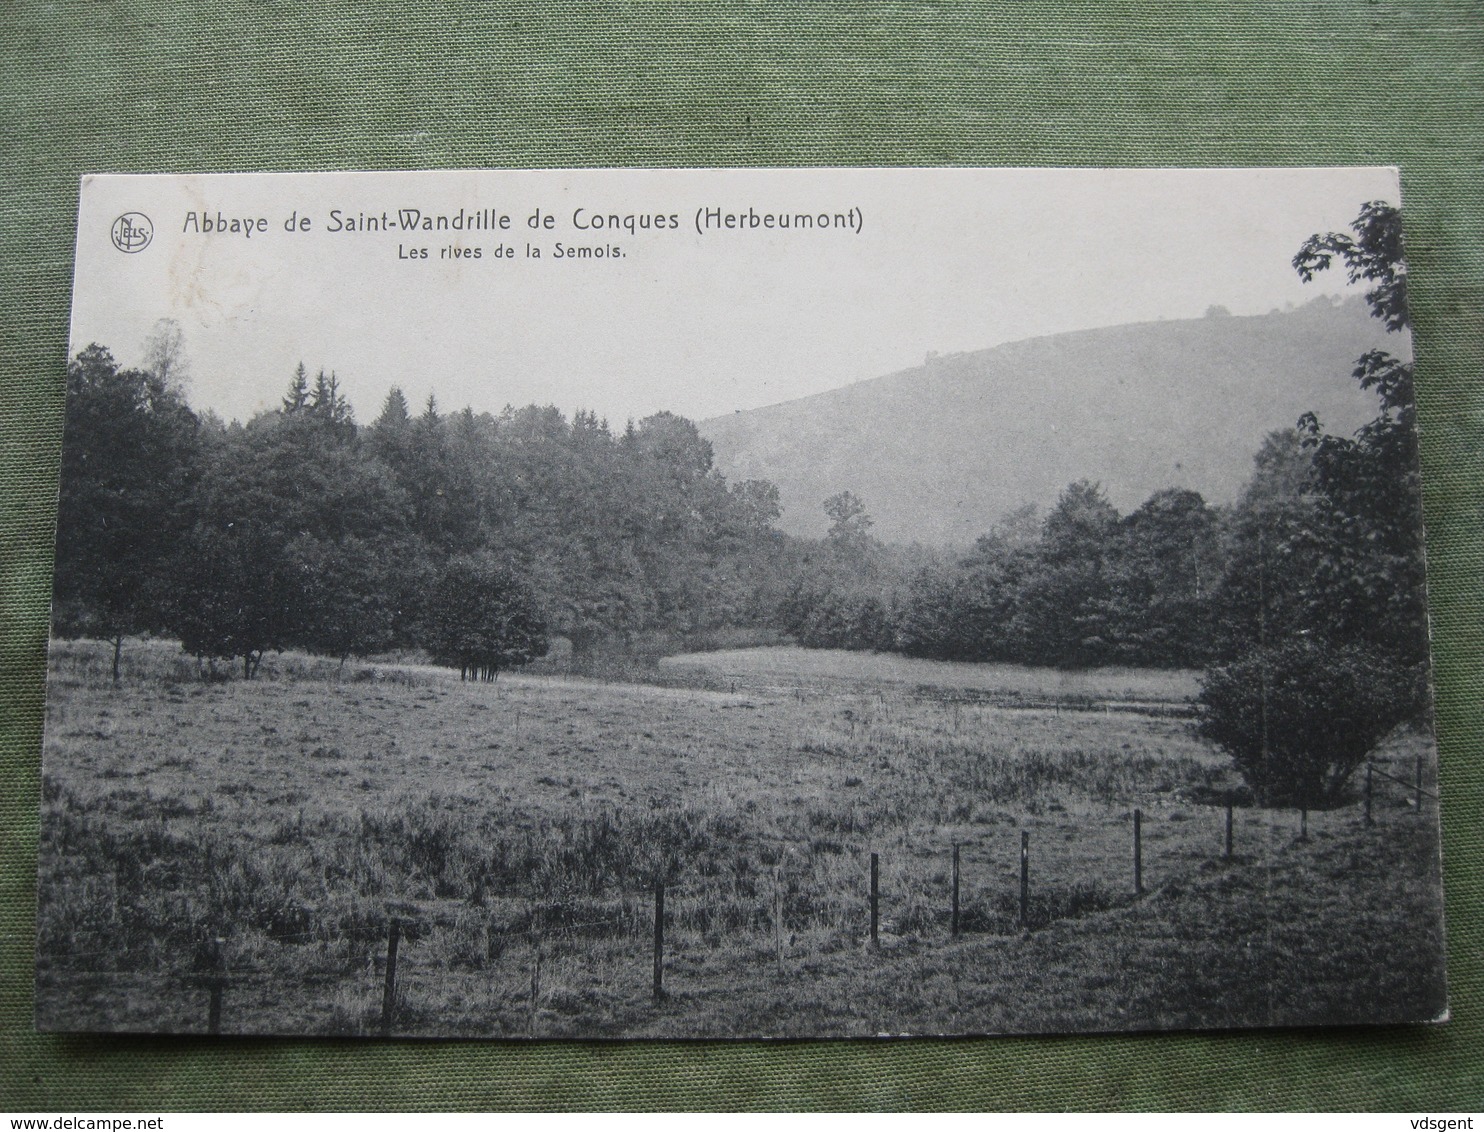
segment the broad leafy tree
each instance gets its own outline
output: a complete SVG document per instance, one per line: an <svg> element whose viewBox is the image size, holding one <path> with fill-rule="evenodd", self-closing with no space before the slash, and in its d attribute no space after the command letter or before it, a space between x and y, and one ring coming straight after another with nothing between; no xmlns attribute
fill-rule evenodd
<svg viewBox="0 0 1484 1132"><path fill-rule="evenodd" d="M1353 374L1362 387L1376 392L1380 413L1351 438L1327 434L1312 413L1298 423L1306 447L1311 450L1319 487L1326 500L1328 553L1319 582L1324 601L1323 612L1339 636L1366 641L1404 663L1422 664L1426 657L1425 570L1412 362L1382 350L1370 350L1359 359ZM1349 234L1331 233L1310 237L1293 261L1305 281L1340 260L1351 281L1371 284L1366 296L1373 315L1394 333L1410 328L1400 212L1385 202L1370 202L1363 207Z"/></svg>
<svg viewBox="0 0 1484 1132"><path fill-rule="evenodd" d="M1377 743L1413 712L1419 695L1416 674L1368 646L1293 636L1260 648L1205 673L1200 732L1226 750L1264 805L1321 808L1342 802L1348 781Z"/></svg>
<svg viewBox="0 0 1484 1132"><path fill-rule="evenodd" d="M294 640L295 586L302 583L292 575L284 554L285 543L273 530L254 524L200 524L186 537L172 573L172 593L167 622L185 650L200 659L241 659L243 679L253 678L266 651L283 649Z"/></svg>
<svg viewBox="0 0 1484 1132"><path fill-rule="evenodd" d="M1198 493L1187 489L1168 489L1156 493L1122 521L1118 546L1112 562L1111 658L1124 663L1199 666L1208 659L1210 598L1221 574L1217 516Z"/></svg>
<svg viewBox="0 0 1484 1132"><path fill-rule="evenodd" d="M826 537L831 544L846 548L857 548L869 538L869 530L874 524L863 501L851 491L842 491L826 499L823 504L824 511L831 524Z"/></svg>
<svg viewBox="0 0 1484 1132"><path fill-rule="evenodd" d="M62 636L87 635L112 641L114 679L119 679L119 658L124 636L160 627L162 579L179 550L185 526L184 503L198 469L198 423L161 367L161 372L120 368L106 349L95 344L82 351L68 367L55 578L54 629Z"/></svg>
<svg viewBox="0 0 1484 1132"><path fill-rule="evenodd" d="M1120 517L1098 484L1084 480L1067 487L1046 519L1034 564L1018 591L1012 629L1024 658L1031 662L1075 667L1106 662L1109 657L1112 622L1112 557L1115 553Z"/></svg>
<svg viewBox="0 0 1484 1132"><path fill-rule="evenodd" d="M1212 659L1228 660L1286 637L1311 634L1324 630L1318 585L1325 551L1323 505L1312 455L1295 429L1270 433L1254 460L1254 475L1225 521L1222 537L1223 572L1212 605Z"/></svg>
<svg viewBox="0 0 1484 1132"><path fill-rule="evenodd" d="M423 621L423 643L435 662L460 668L461 678L493 680L500 670L518 666L544 655L549 648L545 622L532 596L516 571L489 553L452 557L441 571L432 589Z"/></svg>
<svg viewBox="0 0 1484 1132"><path fill-rule="evenodd" d="M1239 511L1224 596L1223 623L1232 660L1207 672L1201 700L1204 733L1229 751L1258 796L1273 804L1324 805L1338 800L1349 776L1386 733L1427 706L1424 568L1411 364L1383 351L1370 351L1358 360L1354 377L1379 397L1379 415L1350 438L1327 434L1313 413L1300 419L1297 438L1302 457L1269 446L1267 484L1258 477ZM1304 280L1342 261L1352 282L1368 281L1370 310L1393 332L1408 327L1400 216L1393 206L1374 201L1365 205L1349 233L1311 236L1293 261Z"/></svg>
<svg viewBox="0 0 1484 1132"><path fill-rule="evenodd" d="M288 607L288 644L313 652L338 657L343 665L349 656L364 656L414 643L417 620L432 576L432 567L416 541L384 538L370 541L350 536L333 543L302 533L287 544L282 554Z"/></svg>
<svg viewBox="0 0 1484 1132"><path fill-rule="evenodd" d="M244 677L254 676L264 652L297 645L341 656L390 644L391 596L385 592L396 558L385 550L396 546L407 525L407 503L390 474L362 441L335 382L322 374L305 404L263 414L215 439L189 503L194 525L173 568L168 623L188 650L203 657L242 657ZM291 385L285 405L298 401L302 369Z"/></svg>

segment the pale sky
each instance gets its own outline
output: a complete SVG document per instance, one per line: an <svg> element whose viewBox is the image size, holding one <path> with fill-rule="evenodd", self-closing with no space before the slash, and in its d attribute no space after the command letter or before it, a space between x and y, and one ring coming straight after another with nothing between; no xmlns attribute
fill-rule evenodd
<svg viewBox="0 0 1484 1132"><path fill-rule="evenodd" d="M433 392L443 408L487 411L534 402L595 411L616 426L666 408L695 420L801 397L920 364L928 351L955 352L1069 330L1201 315L1216 303L1241 316L1352 290L1337 269L1305 287L1289 265L1300 243L1314 231L1345 230L1366 200L1399 201L1395 169L1241 170L622 170L85 177L77 246L71 349L100 341L124 364L139 364L146 338L159 318L175 319L184 333L192 404L238 420L278 403L298 362L336 372L361 421L374 420L390 386L400 385L415 409ZM708 208L728 213L844 215L850 227L825 231L696 229ZM508 230L395 231L404 207L443 216L509 216ZM676 230L578 230L592 214L675 218ZM153 234L143 250L125 254L110 238L126 212L148 216ZM622 248L622 258L554 259L556 244ZM345 218L388 215L394 230L334 230L333 209ZM251 221L252 234L201 230L218 217ZM479 259L439 259L449 245L481 250ZM532 229L527 221L539 209L555 226ZM310 219L309 230L285 231L289 217Z"/></svg>

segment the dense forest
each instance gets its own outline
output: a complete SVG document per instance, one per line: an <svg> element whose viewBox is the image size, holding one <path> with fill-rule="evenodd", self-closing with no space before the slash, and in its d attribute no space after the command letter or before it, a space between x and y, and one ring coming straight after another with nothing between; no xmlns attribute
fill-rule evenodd
<svg viewBox="0 0 1484 1132"><path fill-rule="evenodd" d="M1236 508L1212 508L1193 491L1167 490L1121 517L1092 482L1071 484L1044 519L1028 506L999 523L964 554L886 545L872 538L866 505L847 490L822 503L833 524L821 541L779 534L776 492L764 481L727 484L712 467L710 449L689 420L661 413L616 432L587 413L568 418L552 407L441 414L432 400L414 417L395 388L371 425L359 425L333 374L294 373L280 407L240 425L193 413L165 376L148 369L121 369L103 347L90 346L69 367L68 425L58 557L56 631L114 639L145 631L169 633L200 657L240 657L249 676L264 651L291 647L341 657L420 648L450 664L499 668L542 654L548 635L566 636L577 654L661 633L678 649L707 629L773 629L810 646L899 651L925 657L1081 666L1116 663L1196 667L1251 643L1254 577L1260 573L1273 623L1301 616L1303 580L1293 556L1317 552L1318 467L1296 431L1274 434L1258 456L1252 485ZM1366 619L1362 633L1391 631L1386 622Z"/></svg>
<svg viewBox="0 0 1484 1132"><path fill-rule="evenodd" d="M766 481L725 482L694 423L664 412L617 430L588 412L567 417L551 406L442 413L432 397L416 416L394 388L369 426L358 422L333 373L288 375L281 405L242 424L191 411L180 385L180 334L167 324L148 345L144 367L122 369L104 346L90 345L69 364L54 613L55 632L113 640L116 655L129 634L168 633L201 659L237 659L249 679L266 651L295 648L343 658L412 649L483 678L546 653L552 636L567 638L576 658L644 639L679 651L720 630L770 631L808 646L897 651L924 657L1053 665L1228 666L1266 655L1258 679L1266 697L1272 672L1309 664L1320 647L1397 714L1425 698L1426 622L1411 364L1375 349L1358 360L1354 378L1378 396L1378 416L1353 437L1330 436L1312 414L1266 439L1242 497L1215 507L1190 490L1166 489L1121 516L1094 481L1071 483L1044 517L1027 507L1006 516L965 552L887 545L872 537L868 505L847 489L821 502L832 526L816 541L781 534L777 491ZM1388 205L1371 203L1347 233L1312 237L1293 264L1307 278L1341 260L1389 331L1407 327L1399 215Z"/></svg>
<svg viewBox="0 0 1484 1132"><path fill-rule="evenodd" d="M421 647L446 663L498 667L544 653L548 632L568 637L579 654L601 641L659 629L681 638L702 628L765 621L784 541L771 531L777 499L766 483L727 484L712 471L709 448L689 422L662 412L616 434L588 413L568 419L552 407L441 414L432 399L415 418L395 388L372 425L360 426L333 375L294 373L281 406L240 425L193 413L167 377L148 369L120 369L106 349L93 345L70 364L54 619L56 632L111 638L147 631L171 633L197 656L241 659L249 677L265 650L298 648L342 657Z"/></svg>

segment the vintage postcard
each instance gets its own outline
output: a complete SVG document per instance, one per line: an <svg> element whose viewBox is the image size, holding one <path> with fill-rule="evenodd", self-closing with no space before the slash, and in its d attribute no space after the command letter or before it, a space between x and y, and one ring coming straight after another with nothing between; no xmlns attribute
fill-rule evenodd
<svg viewBox="0 0 1484 1132"><path fill-rule="evenodd" d="M81 183L44 752L35 1009L43 1030L583 1039L1002 1034L1438 1021L1446 1015L1438 811L1405 261L1395 169L1218 170L839 169L487 171L85 178Z"/></svg>

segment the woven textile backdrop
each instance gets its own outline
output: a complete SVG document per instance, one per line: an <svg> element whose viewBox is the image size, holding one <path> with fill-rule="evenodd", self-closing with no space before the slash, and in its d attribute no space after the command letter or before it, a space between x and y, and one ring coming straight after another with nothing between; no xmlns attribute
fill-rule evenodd
<svg viewBox="0 0 1484 1132"><path fill-rule="evenodd" d="M10 0L0 55L0 741L0 1109L431 1108L1478 1108L1484 1101L1484 871L1481 661L1484 563L1484 14L1472 3L984 4L593 5L430 2L348 4L154 0ZM1230 1035L766 1045L389 1044L36 1036L31 1026L39 749L47 614L77 182L80 173L577 165L1286 165L1398 164L1402 168L1414 297L1441 743L1453 1022L1435 1028Z"/></svg>

